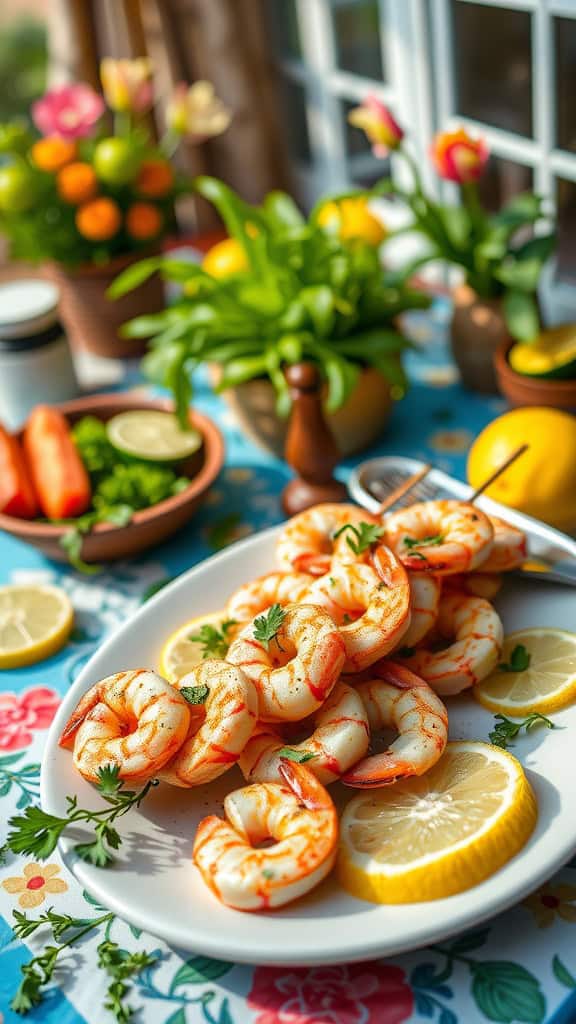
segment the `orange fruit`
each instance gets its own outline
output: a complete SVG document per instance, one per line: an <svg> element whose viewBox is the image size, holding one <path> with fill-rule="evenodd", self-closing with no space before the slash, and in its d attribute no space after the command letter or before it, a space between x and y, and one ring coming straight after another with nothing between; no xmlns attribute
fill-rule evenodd
<svg viewBox="0 0 576 1024"><path fill-rule="evenodd" d="M67 140L55 136L41 139L34 143L31 150L31 157L34 164L41 170L52 173L56 172L64 166L74 160L77 154L77 147L75 142Z"/></svg>
<svg viewBox="0 0 576 1024"><path fill-rule="evenodd" d="M109 239L117 233L121 224L121 214L118 205L111 198L101 197L91 200L81 205L76 214L76 225L80 234L91 241L104 241Z"/></svg>
<svg viewBox="0 0 576 1024"><path fill-rule="evenodd" d="M163 225L163 217L159 210L153 205L149 203L137 202L128 209L126 217L126 228L131 237L137 240L146 240L154 237L160 233Z"/></svg>
<svg viewBox="0 0 576 1024"><path fill-rule="evenodd" d="M93 198L96 194L98 187L96 175L91 165L87 163L78 161L68 164L59 171L57 177L57 189L61 198L72 205L77 205Z"/></svg>
<svg viewBox="0 0 576 1024"><path fill-rule="evenodd" d="M157 158L143 161L136 182L136 189L140 194L149 198L161 198L171 191L174 183L174 175L170 164L165 160Z"/></svg>

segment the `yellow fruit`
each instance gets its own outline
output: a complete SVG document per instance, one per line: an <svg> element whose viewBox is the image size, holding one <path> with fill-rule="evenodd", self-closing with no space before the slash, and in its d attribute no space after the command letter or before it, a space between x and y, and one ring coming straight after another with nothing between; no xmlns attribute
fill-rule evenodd
<svg viewBox="0 0 576 1024"><path fill-rule="evenodd" d="M65 643L71 631L74 619L73 609L70 600L64 592L55 586L30 584L26 585L6 585L0 587L0 669L18 668L44 660L60 649Z"/></svg>
<svg viewBox="0 0 576 1024"><path fill-rule="evenodd" d="M318 215L318 222L321 226L337 228L339 237L344 241L348 240L359 239L370 245L377 246L386 238L387 231L381 221L370 211L365 197L351 197L337 201L328 201L321 208Z"/></svg>
<svg viewBox="0 0 576 1024"><path fill-rule="evenodd" d="M234 238L228 238L214 245L206 254L202 262L202 269L208 274L216 278L222 278L238 273L245 272L248 268L248 262L243 246Z"/></svg>
<svg viewBox="0 0 576 1024"><path fill-rule="evenodd" d="M473 689L473 695L483 706L497 713L521 717L537 712L544 714L555 711L576 700L576 634L557 629L537 628L515 632L505 638L501 664L509 664L515 648L522 645L531 657L527 669L516 672L496 670Z"/></svg>
<svg viewBox="0 0 576 1024"><path fill-rule="evenodd" d="M480 434L473 444L468 457L467 474L470 484L475 488L480 486L494 469L503 463L509 455L525 442L529 445L528 450L486 490L486 494L494 499L544 521L562 530L569 532L576 528L576 418L568 413L545 407L521 407L508 412L491 422Z"/></svg>
<svg viewBox="0 0 576 1024"><path fill-rule="evenodd" d="M205 653L211 657L223 657L226 652L225 642L233 639L233 629L229 628L223 631L222 624L226 622L226 614L223 610L219 612L211 613L192 619L177 629L167 640L160 654L160 674L173 683L189 672L202 661ZM219 649L208 651L202 642L189 639L193 636L206 635L206 630L217 631L222 637L222 630L224 634L224 645Z"/></svg>
<svg viewBox="0 0 576 1024"><path fill-rule="evenodd" d="M379 903L400 904L443 898L465 890L485 880L519 852L533 831L538 816L535 796L519 762L506 751L483 742L465 741L449 743L440 761L424 776L359 795L347 805L341 821L341 844L338 865L339 878L345 888L359 898Z"/></svg>

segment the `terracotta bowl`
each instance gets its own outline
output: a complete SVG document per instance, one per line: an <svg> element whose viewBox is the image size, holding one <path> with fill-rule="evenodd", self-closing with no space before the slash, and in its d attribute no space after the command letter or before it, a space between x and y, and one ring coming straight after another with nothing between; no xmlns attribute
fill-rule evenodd
<svg viewBox="0 0 576 1024"><path fill-rule="evenodd" d="M81 556L86 562L103 562L126 558L161 542L174 533L191 519L220 471L224 458L224 443L220 432L211 420L196 411L191 410L189 415L190 423L203 434L204 444L194 461L195 474L184 491L149 508L135 513L129 524L120 527L103 523L96 526L83 542ZM72 424L85 415L93 415L105 422L120 412L132 409L147 409L171 411L171 402L118 393L83 397L57 406ZM47 556L57 561L66 562L68 557L58 542L69 527L20 519L0 513L0 529L37 548Z"/></svg>
<svg viewBox="0 0 576 1024"><path fill-rule="evenodd" d="M508 356L512 343L506 342L499 347L494 356L494 363L499 389L512 406L546 406L565 410L576 414L576 380L547 379L525 376L520 374L513 370L508 361Z"/></svg>

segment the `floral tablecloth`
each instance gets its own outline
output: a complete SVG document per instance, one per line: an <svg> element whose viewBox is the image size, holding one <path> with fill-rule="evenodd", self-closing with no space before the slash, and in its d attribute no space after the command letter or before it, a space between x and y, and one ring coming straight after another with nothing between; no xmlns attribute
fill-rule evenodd
<svg viewBox="0 0 576 1024"><path fill-rule="evenodd" d="M129 1002L139 1010L134 1020L149 1024L394 1024L431 1021L441 1024L482 1024L487 1021L569 1024L576 1022L576 860L539 891L512 910L472 933L392 960L310 969L247 967L186 955L115 919L95 931L66 957L45 1002L30 1013L29 1020L63 1024L105 1024L112 1019L103 1007L105 983L96 966L96 948L106 932L122 949L156 951L159 959L135 981ZM0 581L6 582L46 580L56 582L68 591L76 611L76 626L70 642L63 652L41 665L0 673L0 844L12 813L38 801L39 765L49 725L65 692L96 647L162 583L226 544L281 519L278 495L287 478L286 468L244 440L227 409L200 380L195 402L223 426L227 443L227 466L199 517L176 538L140 560L118 565L90 580L42 559L31 548L0 535ZM440 298L428 314L411 317L411 336L422 346L422 353L409 355L413 389L396 410L390 430L376 452L404 454L432 461L463 478L466 452L476 433L505 406L502 401L463 393L444 346L448 304ZM40 932L25 943L12 937L12 910L24 909L32 915L48 907L86 919L101 916L101 910L77 884L56 852L46 864L11 855L0 869L0 1024L21 1020L8 1006L20 979L20 968L48 937Z"/></svg>

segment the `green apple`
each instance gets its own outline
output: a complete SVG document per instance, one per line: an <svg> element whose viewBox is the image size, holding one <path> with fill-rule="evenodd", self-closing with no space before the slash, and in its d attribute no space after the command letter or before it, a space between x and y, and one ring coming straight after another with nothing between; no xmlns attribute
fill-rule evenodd
<svg viewBox="0 0 576 1024"><path fill-rule="evenodd" d="M123 185L133 181L138 173L141 162L141 154L128 139L113 137L101 140L94 149L93 163L94 169L98 178L105 183L111 185Z"/></svg>

